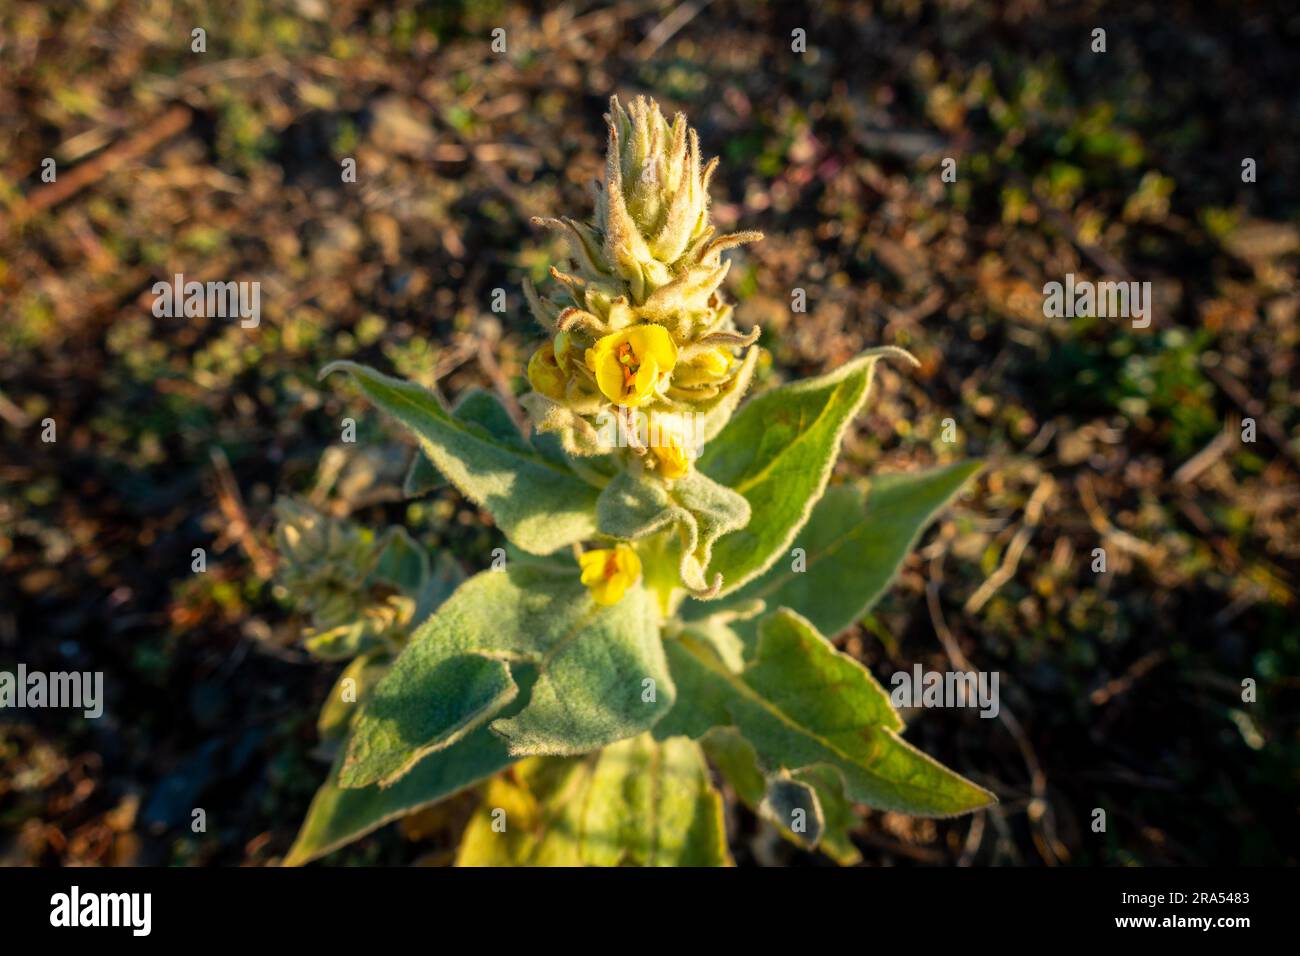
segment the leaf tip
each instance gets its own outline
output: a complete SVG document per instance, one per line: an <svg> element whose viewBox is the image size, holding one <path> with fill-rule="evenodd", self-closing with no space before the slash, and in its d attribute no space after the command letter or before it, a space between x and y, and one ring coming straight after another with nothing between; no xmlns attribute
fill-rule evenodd
<svg viewBox="0 0 1300 956"><path fill-rule="evenodd" d="M318 382L322 381L334 372L342 370L355 375L356 363L346 360L336 360L323 366L319 372L317 378Z"/></svg>
<svg viewBox="0 0 1300 956"><path fill-rule="evenodd" d="M872 350L870 354L880 357L886 357L886 356L905 359L913 368L920 367L922 363L908 351L898 346L882 346Z"/></svg>

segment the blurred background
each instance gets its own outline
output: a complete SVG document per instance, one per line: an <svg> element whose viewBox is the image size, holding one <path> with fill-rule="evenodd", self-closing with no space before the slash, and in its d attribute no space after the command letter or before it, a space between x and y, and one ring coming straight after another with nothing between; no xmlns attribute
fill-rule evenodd
<svg viewBox="0 0 1300 956"><path fill-rule="evenodd" d="M394 522L475 572L500 540L484 515L450 489L407 503L400 484L412 447L349 390L315 382L325 361L349 356L456 394L474 384L522 392L524 361L540 337L522 302L522 279L542 280L562 247L528 222L534 214L590 215L586 184L601 173L607 96L648 93L698 126L705 153L723 158L712 192L719 226L763 229L767 240L736 252L727 287L741 326L762 325L765 383L826 371L867 346L899 344L921 358L921 369L882 368L866 412L850 429L835 481L981 456L990 466L926 536L877 610L835 641L885 681L896 670L972 667L1001 673L1001 718L941 709L909 713L908 739L1002 797L994 811L950 822L867 812L854 837L869 865L1296 863L1300 635L1295 593L1300 562L1299 298L1300 13L1287 3L826 2L412 3L107 0L0 4L0 669L103 670L106 716L47 710L0 714L0 864L260 865L282 857L328 768L316 752L315 715L339 669L311 660L296 642L304 621L272 593L271 505L278 494L308 494L376 528ZM1156 320L1145 330L1116 319L1044 318L1041 287L1068 274L1152 282ZM473 795L383 830L328 858L329 863L446 863ZM154 318L151 286L181 271L187 280L260 281L261 326L220 318ZM734 805L728 810L739 863L819 865ZM343 417L357 419L358 444L339 445ZM207 833L190 832L191 807L207 809ZM207 550L207 573L191 573L192 548ZM941 181L943 157L957 159L957 182ZM806 289L808 313L791 312L793 289ZM493 289L507 289L507 312L490 311ZM44 418L56 419L57 443L40 441ZM206 30L206 53L191 52L193 28ZM807 53L791 52L793 30L806 30ZM340 181L347 157L356 158L357 183ZM1244 678L1257 681L1257 702L1242 702ZM1256 160L1256 182L1242 182L1242 159ZM1255 420L1256 441L1241 441L1242 418ZM1092 53L1094 29L1106 30L1106 53Z"/></svg>

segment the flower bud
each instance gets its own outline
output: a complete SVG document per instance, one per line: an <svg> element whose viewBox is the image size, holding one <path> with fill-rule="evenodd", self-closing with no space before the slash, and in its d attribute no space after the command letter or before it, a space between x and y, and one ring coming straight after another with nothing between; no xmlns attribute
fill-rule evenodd
<svg viewBox="0 0 1300 956"><path fill-rule="evenodd" d="M552 400L561 401L566 397L567 387L566 376L557 361L553 344L548 342L536 350L528 362L527 377L534 390Z"/></svg>
<svg viewBox="0 0 1300 956"><path fill-rule="evenodd" d="M617 544L614 548L589 550L579 556L582 583L588 588L595 602L603 606L610 606L618 603L628 589L638 581L641 575L641 562L635 550L624 544Z"/></svg>
<svg viewBox="0 0 1300 956"><path fill-rule="evenodd" d="M685 477L690 472L691 462L684 449L681 434L669 433L662 436L660 443L651 445L650 449L655 461L655 472L668 481Z"/></svg>

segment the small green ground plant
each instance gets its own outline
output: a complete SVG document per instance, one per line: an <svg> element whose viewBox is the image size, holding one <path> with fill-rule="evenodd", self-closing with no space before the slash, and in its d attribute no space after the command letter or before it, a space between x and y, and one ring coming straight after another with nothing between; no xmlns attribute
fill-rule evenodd
<svg viewBox="0 0 1300 956"><path fill-rule="evenodd" d="M872 350L821 377L772 388L740 405L758 362L757 330L740 333L719 288L729 270L723 251L762 237L754 232L717 236L708 216L708 185L717 160L703 164L696 135L680 114L669 124L654 102L638 98L626 108L612 100L605 182L596 184L593 220L540 220L565 235L572 254L545 297L528 285L528 304L549 336L530 361L524 406L536 427L526 436L495 395L471 390L450 410L427 389L351 362L333 362L321 375L346 372L369 400L411 432L422 448L407 489L437 474L490 513L510 544L504 560L462 582L453 562L435 562L399 527L379 535L288 500L280 504L281 587L312 619L304 643L320 658L348 662L318 721L322 740L337 748L333 771L316 796L286 863L315 859L394 819L476 786L482 797L456 853L461 865L726 865L730 860L716 775L790 840L847 864L860 858L849 835L858 805L922 816L961 815L992 803L994 797L903 741L903 724L872 674L827 640L869 611L928 522L979 468L973 462L827 488L843 434L866 400L877 361L901 350Z"/></svg>

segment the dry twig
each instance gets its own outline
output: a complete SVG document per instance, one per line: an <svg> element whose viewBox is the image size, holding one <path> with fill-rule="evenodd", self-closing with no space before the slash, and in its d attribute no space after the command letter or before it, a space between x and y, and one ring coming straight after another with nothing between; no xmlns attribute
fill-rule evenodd
<svg viewBox="0 0 1300 956"><path fill-rule="evenodd" d="M968 599L964 608L966 614L976 614L998 590L1014 577L1022 556L1033 534L1034 529L1040 522L1044 504L1055 490L1055 480L1049 475L1044 475L1026 504L1024 522L1014 535L999 566Z"/></svg>
<svg viewBox="0 0 1300 956"><path fill-rule="evenodd" d="M227 457L221 449L214 446L210 453L217 481L216 491L220 510L227 523L222 538L237 542L251 561L258 576L264 580L269 579L275 567L274 558L257 539L247 515L238 486Z"/></svg>

